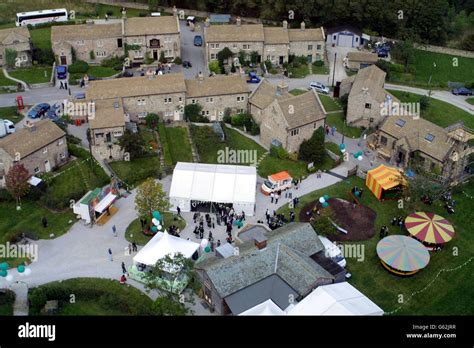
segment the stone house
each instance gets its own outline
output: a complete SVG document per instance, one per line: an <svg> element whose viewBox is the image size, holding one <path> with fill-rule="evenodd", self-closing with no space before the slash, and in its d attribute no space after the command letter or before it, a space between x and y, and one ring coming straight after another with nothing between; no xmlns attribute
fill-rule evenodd
<svg viewBox="0 0 474 348"><path fill-rule="evenodd" d="M122 101L119 97L115 99L104 99L95 101L95 113L89 116L89 127L91 134L91 148L92 152L102 159L115 160L123 160L123 152L118 143L125 131L126 116L123 109Z"/></svg>
<svg viewBox="0 0 474 348"><path fill-rule="evenodd" d="M265 79L262 80L255 90L251 93L248 101L249 105L249 111L252 115L255 121L260 125L262 121L263 110L269 106L276 98L283 97L288 97L288 85L282 81L277 85L272 84Z"/></svg>
<svg viewBox="0 0 474 348"><path fill-rule="evenodd" d="M465 169L469 163L469 157L474 151L474 147L469 145L469 141L474 139L474 132L466 128L461 122L445 128L436 125L422 118L415 118L411 116L402 116L398 117L386 117L375 135L378 148L378 156L403 168L407 168L414 159L424 170L438 175L440 179L449 180L455 184L465 173Z"/></svg>
<svg viewBox="0 0 474 348"><path fill-rule="evenodd" d="M391 109L396 104L400 105L398 99L389 93L384 89L386 73L374 65L366 68L360 69L357 74L347 78L341 82L340 95L348 94L348 103L346 119L347 123L352 126L356 126L368 128L376 127L383 119L387 115L383 113L386 108Z"/></svg>
<svg viewBox="0 0 474 348"><path fill-rule="evenodd" d="M206 27L204 32L206 45L206 57L207 61L217 60L217 53L227 46L237 57L239 51L243 50L249 54L253 51L259 52L258 62L269 60L276 65L281 65L288 61L290 53L297 56L303 55L311 62L324 59L325 49L325 38L323 28L313 29L306 29L304 21L299 29L288 29L288 22L284 21L282 27L265 27L261 24L242 24L238 17L236 25L213 25Z"/></svg>
<svg viewBox="0 0 474 348"><path fill-rule="evenodd" d="M258 61L262 61L264 42L264 33L262 24L241 24L239 17L236 25L212 25L204 28L204 32L206 59L209 62L217 59L217 54L226 47L228 48L237 56L241 50L245 52L249 55L255 50L258 54Z"/></svg>
<svg viewBox="0 0 474 348"><path fill-rule="evenodd" d="M18 162L24 165L30 174L35 175L42 173L49 172L66 163L69 157L65 132L50 120L42 120L35 123L26 122L25 127L6 137L0 139L0 187L5 186L5 176L13 165Z"/></svg>
<svg viewBox="0 0 474 348"><path fill-rule="evenodd" d="M222 121L225 109L230 108L233 114L238 113L247 112L248 99L250 91L245 79L238 75L219 75L205 78L201 75L197 79L185 80L186 88L186 105L199 103L203 107L202 111L202 115L207 117L212 121Z"/></svg>
<svg viewBox="0 0 474 348"><path fill-rule="evenodd" d="M138 77L94 81L90 82L86 92L86 99L94 101L108 99L112 100L119 99L124 111L131 121L138 122L144 120L148 113L156 113L164 120L172 120L176 121L183 120L186 87L183 73L177 73L175 74L168 74Z"/></svg>
<svg viewBox="0 0 474 348"><path fill-rule="evenodd" d="M68 65L72 64L72 54L74 49L76 59L85 61L89 63L99 63L103 60L115 56L122 56L124 53L124 47L122 31L122 23L94 24L94 21L89 21L85 24L77 25L51 26L51 33L52 49L60 65ZM95 59L91 59L91 52L94 52Z"/></svg>
<svg viewBox="0 0 474 348"><path fill-rule="evenodd" d="M357 52L348 52L345 61L346 67L353 71L356 71L374 64L378 62L378 57L377 53L359 51Z"/></svg>
<svg viewBox="0 0 474 348"><path fill-rule="evenodd" d="M289 41L289 53L296 56L306 56L309 63L325 59L325 36L323 28L316 28L310 29L306 28L305 22L301 22L300 29L288 29Z"/></svg>
<svg viewBox="0 0 474 348"><path fill-rule="evenodd" d="M16 27L14 28L0 29L0 67L5 66L6 64L6 50L13 50L17 52L16 63L15 67L22 67L27 66L31 64L32 52L31 39L29 31L26 27Z"/></svg>
<svg viewBox="0 0 474 348"><path fill-rule="evenodd" d="M298 152L302 142L310 138L315 130L320 127L324 127L326 115L316 92L312 90L298 96L291 96L279 98L275 98L273 102L264 109L262 113L262 119L260 127L261 133L261 141L267 148L276 142L289 152Z"/></svg>
<svg viewBox="0 0 474 348"><path fill-rule="evenodd" d="M124 19L124 40L127 45L140 46L140 50L129 50L129 57L133 63L138 64L143 62L147 55L155 61L159 60L161 52L164 52L164 57L171 60L181 56L180 47L181 46L180 39L179 20L177 16L164 16L162 17L147 17L143 18L139 17Z"/></svg>
<svg viewBox="0 0 474 348"><path fill-rule="evenodd" d="M310 224L306 223L290 223L276 230L267 232L265 243L254 241L248 241L238 245L239 255L225 258L210 257L196 263L195 269L201 282L204 301L219 315L225 315L230 314L237 315L258 304L270 299L284 311L291 303L291 299L299 301L319 286L344 281L345 271L331 260L324 257L324 247ZM319 263L323 260L329 262L324 266ZM335 268L331 270L326 266L330 263Z"/></svg>

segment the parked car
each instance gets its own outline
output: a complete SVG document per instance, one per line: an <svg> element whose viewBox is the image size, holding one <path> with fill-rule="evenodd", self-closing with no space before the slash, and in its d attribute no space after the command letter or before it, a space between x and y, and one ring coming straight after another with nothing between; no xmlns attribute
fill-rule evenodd
<svg viewBox="0 0 474 348"><path fill-rule="evenodd" d="M473 94L473 93L472 89L467 88L463 87L459 88L452 89L452 94L457 95L461 95L472 96Z"/></svg>
<svg viewBox="0 0 474 348"><path fill-rule="evenodd" d="M194 46L202 46L203 42L202 36L198 35L197 34L194 38Z"/></svg>
<svg viewBox="0 0 474 348"><path fill-rule="evenodd" d="M313 89L318 92L325 94L329 94L330 91L328 87L327 87L323 84L318 82L314 82L314 81L310 83L310 88Z"/></svg>
<svg viewBox="0 0 474 348"><path fill-rule="evenodd" d="M11 134L15 132L16 130L15 126L13 122L9 120L4 120L0 119L0 138L1 138L9 134Z"/></svg>
<svg viewBox="0 0 474 348"><path fill-rule="evenodd" d="M379 48L375 50L374 53L377 53L377 56L383 58L384 58L388 57L389 53L389 50L388 50L384 48Z"/></svg>
<svg viewBox="0 0 474 348"><path fill-rule="evenodd" d="M191 62L187 61L183 61L182 65L183 65L184 68L191 68L192 66Z"/></svg>
<svg viewBox="0 0 474 348"><path fill-rule="evenodd" d="M260 78L255 71L250 71L248 75L247 83L260 83L261 79Z"/></svg>
<svg viewBox="0 0 474 348"><path fill-rule="evenodd" d="M67 66L57 66L56 69L57 78L60 80L66 79L67 77Z"/></svg>
<svg viewBox="0 0 474 348"><path fill-rule="evenodd" d="M86 97L85 92L79 92L75 94L74 97L76 99L85 99Z"/></svg>
<svg viewBox="0 0 474 348"><path fill-rule="evenodd" d="M121 77L132 77L134 76L133 72L129 71L130 70L126 70L122 73Z"/></svg>
<svg viewBox="0 0 474 348"><path fill-rule="evenodd" d="M51 108L50 104L45 103L41 103L36 105L27 113L28 117L33 119L40 118L47 113L47 111Z"/></svg>

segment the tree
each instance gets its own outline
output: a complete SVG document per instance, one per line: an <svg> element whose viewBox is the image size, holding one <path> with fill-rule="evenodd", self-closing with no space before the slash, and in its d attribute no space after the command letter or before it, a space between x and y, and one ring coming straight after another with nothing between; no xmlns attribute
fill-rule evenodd
<svg viewBox="0 0 474 348"><path fill-rule="evenodd" d="M161 51L159 59L159 62L163 64L166 63L166 60L164 51Z"/></svg>
<svg viewBox="0 0 474 348"><path fill-rule="evenodd" d="M258 63L259 53L256 51L252 51L250 54L250 60L252 64L254 64Z"/></svg>
<svg viewBox="0 0 474 348"><path fill-rule="evenodd" d="M303 160L307 162L314 162L315 165L323 162L326 155L324 143L325 137L323 128L319 127L318 129L314 131L310 139L303 141L300 146L299 153L299 159Z"/></svg>
<svg viewBox="0 0 474 348"><path fill-rule="evenodd" d="M9 68L14 68L16 64L17 55L17 51L12 49L8 49L8 47L5 51L5 60L8 67Z"/></svg>
<svg viewBox="0 0 474 348"><path fill-rule="evenodd" d="M20 201L21 197L27 194L31 185L28 182L30 175L24 165L20 163L15 163L8 172L5 177L5 182L7 191L16 199L18 206L22 202Z"/></svg>
<svg viewBox="0 0 474 348"><path fill-rule="evenodd" d="M185 106L184 110L184 114L185 120L192 122L208 122L208 118L204 116L202 116L202 106L198 103L194 104L190 104Z"/></svg>
<svg viewBox="0 0 474 348"><path fill-rule="evenodd" d="M397 61L401 63L405 66L405 70L407 70L410 64L412 64L414 59L414 49L413 42L410 38L400 42L395 45L391 53L393 58Z"/></svg>
<svg viewBox="0 0 474 348"><path fill-rule="evenodd" d="M144 154L145 150L144 151L145 145L143 138L137 133L133 133L129 130L126 130L123 136L120 138L119 143L120 146L123 151L129 154L130 159L136 158Z"/></svg>
<svg viewBox="0 0 474 348"><path fill-rule="evenodd" d="M158 10L159 0L148 0L148 4L150 12L151 11L156 11Z"/></svg>
<svg viewBox="0 0 474 348"><path fill-rule="evenodd" d="M420 109L424 111L425 110L429 107L430 103L430 98L426 96L422 96L419 101L420 105Z"/></svg>
<svg viewBox="0 0 474 348"><path fill-rule="evenodd" d="M136 196L135 201L136 208L140 217L148 218L153 211L163 212L170 208L170 204L167 195L163 190L162 185L156 181L152 178L148 178L138 187Z"/></svg>
<svg viewBox="0 0 474 348"><path fill-rule="evenodd" d="M240 50L238 54L239 63L244 66L248 65L248 55L245 51L241 50Z"/></svg>
<svg viewBox="0 0 474 348"><path fill-rule="evenodd" d="M211 61L209 64L209 70L214 73L216 74L220 74L221 73L221 69L218 61Z"/></svg>
<svg viewBox="0 0 474 348"><path fill-rule="evenodd" d="M154 113L149 113L146 117L145 119L147 127L151 129L156 129L160 120L158 115Z"/></svg>
<svg viewBox="0 0 474 348"><path fill-rule="evenodd" d="M218 52L217 54L217 58L219 62L220 67L221 66L225 63L223 62L228 62L228 59L232 58L234 54L233 53L228 47L225 47L225 48Z"/></svg>

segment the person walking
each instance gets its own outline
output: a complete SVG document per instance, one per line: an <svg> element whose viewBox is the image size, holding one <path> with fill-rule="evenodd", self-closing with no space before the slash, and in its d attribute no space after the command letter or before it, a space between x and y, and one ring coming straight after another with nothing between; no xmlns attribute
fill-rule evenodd
<svg viewBox="0 0 474 348"><path fill-rule="evenodd" d="M279 197L280 197L278 193L275 195L275 204L278 204Z"/></svg>
<svg viewBox="0 0 474 348"><path fill-rule="evenodd" d="M68 90L68 84L66 80L64 83L64 89Z"/></svg>
<svg viewBox="0 0 474 348"><path fill-rule="evenodd" d="M60 85L59 89L64 89L64 85L63 81L60 81Z"/></svg>
<svg viewBox="0 0 474 348"><path fill-rule="evenodd" d="M270 195L271 201L272 204L274 201L274 199L275 195L272 191Z"/></svg>
<svg viewBox="0 0 474 348"><path fill-rule="evenodd" d="M44 228L47 228L48 226L48 222L46 217L43 217L41 221Z"/></svg>
<svg viewBox="0 0 474 348"><path fill-rule="evenodd" d="M109 260L112 262L113 260L113 256L111 248L108 249Z"/></svg>
<svg viewBox="0 0 474 348"><path fill-rule="evenodd" d="M128 255L130 255L132 253L133 249L132 250L132 246L129 242L128 249Z"/></svg>
<svg viewBox="0 0 474 348"><path fill-rule="evenodd" d="M121 265L123 274L127 274L127 270L124 262L122 261Z"/></svg>
<svg viewBox="0 0 474 348"><path fill-rule="evenodd" d="M180 216L182 216L180 214L181 210L179 206L177 208L177 215Z"/></svg>
<svg viewBox="0 0 474 348"><path fill-rule="evenodd" d="M112 227L112 232L113 230L114 237L118 237L117 236L116 226L114 224Z"/></svg>
<svg viewBox="0 0 474 348"><path fill-rule="evenodd" d="M331 133L333 137L335 134L336 128L334 125L331 129Z"/></svg>
<svg viewBox="0 0 474 348"><path fill-rule="evenodd" d="M221 244L221 241L219 240L217 240L217 244L216 244L218 248Z"/></svg>
<svg viewBox="0 0 474 348"><path fill-rule="evenodd" d="M138 250L137 246L135 242L132 242L132 251L137 252Z"/></svg>

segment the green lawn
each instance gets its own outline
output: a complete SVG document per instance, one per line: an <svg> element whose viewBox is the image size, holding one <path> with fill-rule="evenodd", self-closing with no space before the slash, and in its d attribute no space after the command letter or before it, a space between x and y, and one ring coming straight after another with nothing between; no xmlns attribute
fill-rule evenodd
<svg viewBox="0 0 474 348"><path fill-rule="evenodd" d="M346 136L352 138L358 138L362 135L363 129L358 127L353 127L345 125L344 124L344 120L345 118L343 112L339 112L341 113L336 113L327 115L326 121L327 123L330 127L335 126L337 131L342 133Z"/></svg>
<svg viewBox="0 0 474 348"><path fill-rule="evenodd" d="M192 154L191 145L188 138L188 130L183 127L165 127L166 137L173 164L175 164L178 162L192 162L193 160Z"/></svg>
<svg viewBox="0 0 474 348"><path fill-rule="evenodd" d="M281 171L288 171L292 177L296 178L300 178L308 175L307 163L303 161L296 161L279 159L270 155L267 155L258 166L258 174L265 178L273 174L277 173Z"/></svg>
<svg viewBox="0 0 474 348"><path fill-rule="evenodd" d="M14 123L16 123L23 119L23 116L17 114L17 107L15 106L11 107L1 107L0 110L0 119L6 119L11 121Z"/></svg>
<svg viewBox="0 0 474 348"><path fill-rule="evenodd" d="M15 293L9 290L5 290L5 292L0 292L0 316L12 316L13 314L13 306L15 299Z"/></svg>
<svg viewBox="0 0 474 348"><path fill-rule="evenodd" d="M160 170L160 161L158 156L147 156L149 157L144 157L133 159L130 161L115 161L110 163L110 165L120 179L124 181L128 185L135 186L149 177L158 177Z"/></svg>
<svg viewBox="0 0 474 348"><path fill-rule="evenodd" d="M11 80L6 78L3 72L3 70L0 70L0 86L15 86L16 84L17 83Z"/></svg>
<svg viewBox="0 0 474 348"><path fill-rule="evenodd" d="M332 152L337 155L340 155L341 153L339 145L336 144L331 142L326 142L325 145L326 149L330 150Z"/></svg>
<svg viewBox="0 0 474 348"><path fill-rule="evenodd" d="M44 306L46 301L51 300L59 300L59 309L57 315L68 316L84 316L88 315L99 316L125 316L152 315L152 300L146 295L139 290L129 285L122 285L117 280L113 280L93 278L77 278L56 282L50 283L31 289L28 295L30 302L30 315L42 315L41 310ZM75 294L75 303L70 302L71 294Z"/></svg>
<svg viewBox="0 0 474 348"><path fill-rule="evenodd" d="M307 88L305 91L305 89L301 89L297 88L299 89L294 89L288 92L291 94L295 96L296 96L307 93L308 92Z"/></svg>
<svg viewBox="0 0 474 348"><path fill-rule="evenodd" d="M318 74L325 75L329 74L329 69L326 65L320 66L315 66L313 63L312 68L313 75L314 74Z"/></svg>
<svg viewBox="0 0 474 348"><path fill-rule="evenodd" d="M474 117L467 112L451 104L432 98L431 98L427 109L421 111L421 117L422 117L442 127L446 127L462 120L466 126L470 128L474 128ZM402 91L388 90L402 102L418 103L422 96L417 94Z"/></svg>
<svg viewBox="0 0 474 348"><path fill-rule="evenodd" d="M466 82L474 80L474 59L438 53L430 52L422 50L415 50L413 67L416 69L414 75L410 74L398 74L394 73L390 80L392 82L422 86L427 87L431 75L431 86L435 87L446 88L448 81L457 82ZM455 57L457 60L457 66L453 66Z"/></svg>
<svg viewBox="0 0 474 348"><path fill-rule="evenodd" d="M32 43L34 47L39 48L42 50L50 50L52 49L51 38L51 27L48 27L44 28L39 28L30 30L30 34Z"/></svg>
<svg viewBox="0 0 474 348"><path fill-rule="evenodd" d="M467 98L466 101L467 102L472 105L474 105L474 97L469 97L471 98Z"/></svg>
<svg viewBox="0 0 474 348"><path fill-rule="evenodd" d="M290 66L288 69L290 79L291 78L303 78L309 74L309 69L307 64L305 64L295 68Z"/></svg>
<svg viewBox="0 0 474 348"><path fill-rule="evenodd" d="M319 98L321 101L326 112L338 111L342 110L342 107L331 97L326 95L320 94L318 94Z"/></svg>
<svg viewBox="0 0 474 348"><path fill-rule="evenodd" d="M424 288L435 278L440 270L454 268L464 263L471 256L474 245L474 235L470 233L471 219L471 212L474 207L473 201L464 195L462 191L469 195L474 195L474 181L460 189L453 197L457 202L455 215L448 215L439 201L428 208L420 202L416 210L429 211L445 216L455 226L456 236L440 253L430 253L431 259L428 267L415 276L404 278L398 277L389 273L381 266L375 250L377 244L379 240L378 233L382 225L388 225L390 234L400 234L400 230L389 225L391 218L395 216L405 216L413 211L405 212L397 207L397 201L391 201L379 202L365 186L364 181L356 177L352 177L347 180L309 194L300 198L300 204L295 211L297 219L301 208L307 203L316 200L322 195L327 194L331 197L336 197L348 199L348 193L354 185L365 188L365 192L360 200L362 204L368 206L377 213L376 223L376 235L366 242L357 242L364 246L364 261L359 261L355 258L347 258L347 269L352 275L350 282L358 289L387 312L394 311L398 306L403 308L395 314L402 315L453 315L457 314L468 315L474 313L473 293L472 286L474 279L474 275L472 271L472 263L457 271L441 273L439 277L427 291L417 294L410 300L411 294ZM455 246L459 248L459 256L453 256L452 250ZM406 304L398 304L399 295L403 295ZM289 209L285 207L279 210L287 214Z"/></svg>
<svg viewBox="0 0 474 348"><path fill-rule="evenodd" d="M43 83L50 82L52 67L43 66L39 67L33 67L16 69L8 73L12 76L29 84Z"/></svg>
<svg viewBox="0 0 474 348"><path fill-rule="evenodd" d="M129 242L134 242L139 245L143 245L147 244L152 237L144 234L141 228L141 224L139 219L137 218L130 223L126 230L125 237ZM165 229L169 230L169 227L173 225L177 226L181 232L186 226L186 221L183 219L178 217L174 214L170 212L165 212L162 214L164 221L164 225ZM152 221L148 221L149 224Z"/></svg>

